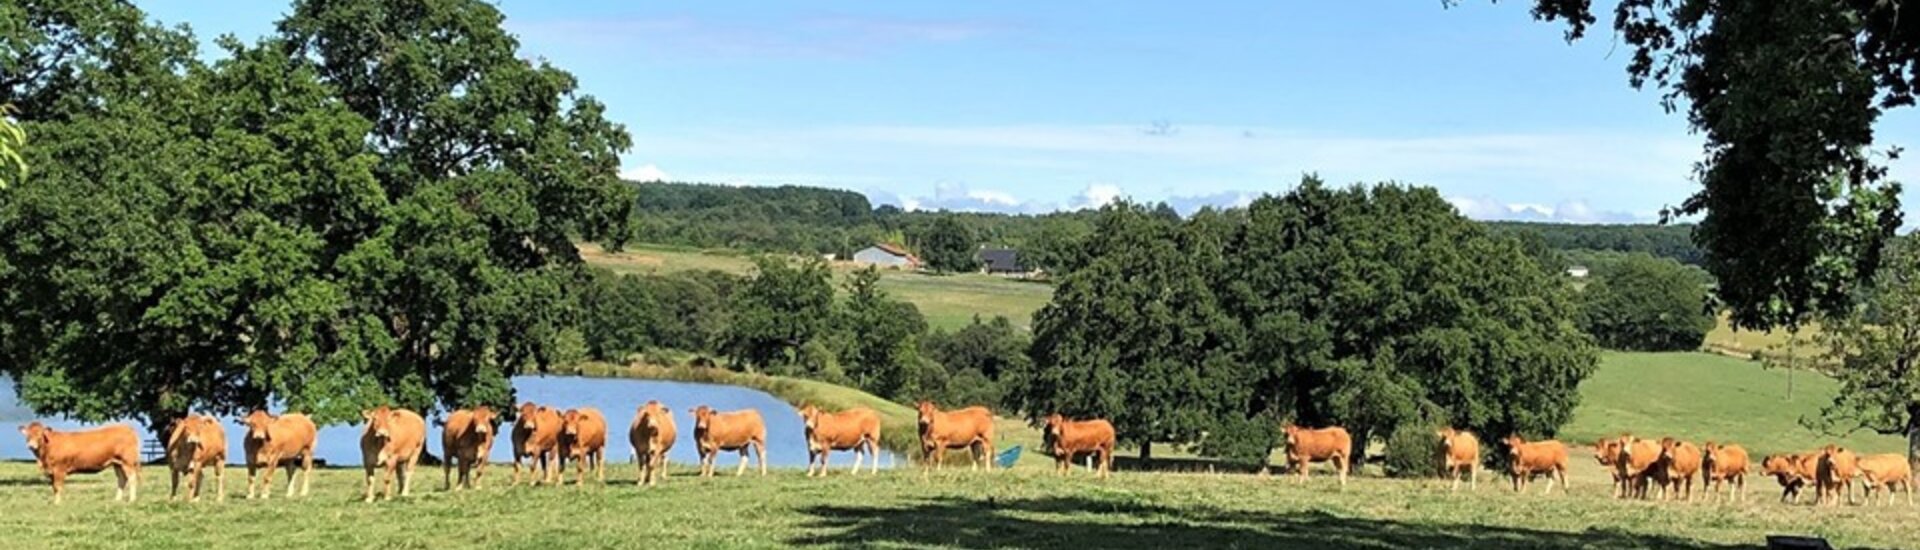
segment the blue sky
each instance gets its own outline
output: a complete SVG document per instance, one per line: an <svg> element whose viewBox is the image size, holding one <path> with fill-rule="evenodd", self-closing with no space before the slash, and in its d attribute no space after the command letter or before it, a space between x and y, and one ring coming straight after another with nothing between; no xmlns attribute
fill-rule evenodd
<svg viewBox="0 0 1920 550"><path fill-rule="evenodd" d="M1170 202L1186 211L1202 204L1234 205L1263 192L1284 191L1310 171L1336 183L1396 181L1436 187L1467 215L1484 219L1539 219L1585 222L1648 221L1689 194L1701 140L1688 132L1683 116L1662 111L1657 92L1632 90L1624 79L1627 50L1603 33L1569 46L1559 25L1532 22L1524 2L1469 2L1444 10L1438 0L1238 1L1167 3L980 1L943 3L814 0L803 2L659 2L502 0L498 4L528 57L543 57L572 72L635 137L624 171L633 177L750 185L798 184L845 188L910 208L1034 212L1094 205L1119 197ZM248 39L269 31L287 5L272 1L167 0L140 3L159 21L189 24L204 40L228 32ZM1887 114L1879 129L1882 145L1916 146L1920 123L1908 108ZM1894 164L1895 178L1912 182L1917 167L1906 161Z"/></svg>

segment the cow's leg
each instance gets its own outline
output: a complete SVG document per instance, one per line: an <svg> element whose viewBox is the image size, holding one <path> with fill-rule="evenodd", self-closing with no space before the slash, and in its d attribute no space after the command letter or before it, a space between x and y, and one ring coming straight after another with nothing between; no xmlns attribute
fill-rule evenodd
<svg viewBox="0 0 1920 550"><path fill-rule="evenodd" d="M411 496L411 489L413 485L414 477L422 452L416 452L409 460L406 466L405 476L402 487L402 496Z"/></svg>
<svg viewBox="0 0 1920 550"><path fill-rule="evenodd" d="M66 474L64 471L57 470L50 475L53 492L53 504L60 505L63 499Z"/></svg>
<svg viewBox="0 0 1920 550"><path fill-rule="evenodd" d="M314 464L313 466L315 449L309 446L304 452L302 460L302 484L300 492L300 497L305 497L310 495L311 486Z"/></svg>
<svg viewBox="0 0 1920 550"><path fill-rule="evenodd" d="M288 474L287 486L286 491L286 496L290 498L296 495L296 490L298 487L296 483L299 469L292 465L288 465L286 469Z"/></svg>
<svg viewBox="0 0 1920 550"><path fill-rule="evenodd" d="M1342 488L1346 486L1349 475L1351 463L1351 457L1344 453L1339 456L1339 481Z"/></svg>
<svg viewBox="0 0 1920 550"><path fill-rule="evenodd" d="M981 460L984 469L990 472L995 469L995 448L991 440L985 439L981 439L980 444L982 449Z"/></svg>
<svg viewBox="0 0 1920 550"><path fill-rule="evenodd" d="M128 486L128 480L127 471L124 465L114 464L114 470L117 480L115 501L119 502L125 499Z"/></svg>
<svg viewBox="0 0 1920 550"><path fill-rule="evenodd" d="M605 448L603 447L595 451L595 464L596 476L599 483L605 484Z"/></svg>
<svg viewBox="0 0 1920 550"><path fill-rule="evenodd" d="M247 474L248 490L247 499L252 500L256 498L255 488L257 481L257 475L259 468L250 456L247 466L248 471Z"/></svg>
<svg viewBox="0 0 1920 550"><path fill-rule="evenodd" d="M168 499L168 502L174 502L178 496L181 477L181 471L177 468L169 468L171 476L170 490Z"/></svg>
<svg viewBox="0 0 1920 550"><path fill-rule="evenodd" d="M128 484L128 502L132 503L136 501L139 490L140 478L138 458L137 456L130 461L122 463L122 467L127 470Z"/></svg>
<svg viewBox="0 0 1920 550"><path fill-rule="evenodd" d="M453 483L453 472L457 459L450 450L443 447L442 467L443 471L443 491L453 491L457 488ZM464 463L460 467L461 478L460 479L463 486L466 482L466 469Z"/></svg>
<svg viewBox="0 0 1920 550"><path fill-rule="evenodd" d="M203 478L203 470L201 465L196 463L191 468L189 475L190 480L189 493L189 502L195 502L199 501Z"/></svg>
<svg viewBox="0 0 1920 550"><path fill-rule="evenodd" d="M515 450L513 456L514 460L513 467L513 473L511 485L516 486L520 484L521 480L522 460L522 456L519 450Z"/></svg>
<svg viewBox="0 0 1920 550"><path fill-rule="evenodd" d="M363 464L364 483L363 481L363 502L370 503L375 500L375 489L377 481L377 464Z"/></svg>
<svg viewBox="0 0 1920 550"><path fill-rule="evenodd" d="M739 450L740 462L736 472L736 476L743 476L750 462L749 452L751 451L751 444L743 445Z"/></svg>

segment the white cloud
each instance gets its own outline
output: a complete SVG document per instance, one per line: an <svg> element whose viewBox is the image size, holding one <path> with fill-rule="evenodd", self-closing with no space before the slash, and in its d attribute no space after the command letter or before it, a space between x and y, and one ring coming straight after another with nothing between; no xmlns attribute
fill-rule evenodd
<svg viewBox="0 0 1920 550"><path fill-rule="evenodd" d="M671 176L654 164L649 163L638 167L625 170L621 173L621 178L625 180L642 182L665 181L671 180Z"/></svg>
<svg viewBox="0 0 1920 550"><path fill-rule="evenodd" d="M1527 221L1573 223L1648 223L1656 221L1650 216L1628 212L1597 210L1585 201L1579 200L1564 201L1552 206L1530 203L1507 203L1484 197L1456 197L1446 198L1465 217L1481 220Z"/></svg>
<svg viewBox="0 0 1920 550"><path fill-rule="evenodd" d="M1075 209L1096 209L1112 203L1126 196L1123 190L1118 185L1096 183L1089 185L1081 191L1070 208Z"/></svg>
<svg viewBox="0 0 1920 550"><path fill-rule="evenodd" d="M685 60L689 58L741 59L746 58L854 58L897 52L907 46L960 42L1016 32L1022 25L1005 21L974 19L927 19L878 16L816 16L760 19L751 18L653 17L617 15L592 19L564 18L558 19L508 20L507 27L531 43L618 50L629 53Z"/></svg>

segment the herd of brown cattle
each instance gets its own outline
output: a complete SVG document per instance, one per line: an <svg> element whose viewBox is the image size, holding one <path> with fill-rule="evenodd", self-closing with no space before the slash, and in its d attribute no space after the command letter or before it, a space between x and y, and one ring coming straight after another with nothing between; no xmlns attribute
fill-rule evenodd
<svg viewBox="0 0 1920 550"><path fill-rule="evenodd" d="M1691 500L1696 475L1709 498L1725 489L1731 500L1744 500L1746 476L1753 466L1744 447L1710 441L1700 446L1673 438L1654 440L1624 435L1595 442L1595 460L1611 473L1615 498L1649 498L1651 487L1658 487L1657 500ZM562 484L567 460L576 464L576 485L584 484L589 468L603 484L607 425L604 415L590 407L562 411L527 402L521 406L512 430L513 484L521 484L523 460L532 484ZM1797 503L1805 486L1814 486L1817 504L1836 505L1842 492L1854 504L1853 481L1859 480L1868 503L1881 493L1889 505L1903 488L1911 505L1916 482L1907 458L1896 454L1861 456L1833 444L1809 453L1768 455L1758 466L1763 474L1775 477L1783 488L1782 501ZM59 432L35 422L20 428L60 503L68 474L114 470L118 479L116 499L135 500L139 481L139 442L136 432L124 424L77 432ZM288 467L286 495L307 495L311 482L317 426L303 414L272 415L256 410L246 418L245 460L248 470L248 498L270 498L274 469ZM378 484L385 498L411 495L413 471L424 453L426 422L412 410L381 407L363 412L364 501L374 501ZM916 407L924 471L942 468L946 449L968 449L973 469L994 468L994 416L984 406L945 411L926 401ZM807 476L826 475L830 451L854 451L854 474L868 458L877 474L881 424L879 414L865 407L830 413L806 404L800 410L809 454ZM198 501L204 468L213 468L220 500L225 498L226 437L217 418L192 414L175 422L166 442L166 460L174 477L170 499L178 497L181 478L188 480L188 499ZM702 477L713 475L720 452L739 452L741 461L734 475L745 475L751 451L766 475L766 425L757 410L717 411L703 405L691 409ZM479 488L497 428L497 415L487 407L457 410L448 415L442 441L444 489ZM1044 419L1045 452L1056 458L1056 471L1065 475L1076 456L1091 455L1098 477L1109 476L1116 439L1113 426L1104 419L1074 421L1055 413ZM671 411L656 400L638 407L628 433L641 486L657 484L677 434ZM1284 425L1287 465L1303 483L1313 462L1331 463L1344 487L1351 468L1352 438L1343 427L1311 429ZM1522 492L1535 476L1547 475L1549 494L1555 482L1567 487L1568 447L1557 440L1529 441L1511 435L1504 439L1513 489ZM1470 432L1448 428L1438 431L1437 463L1457 491L1463 476L1476 489L1481 456L1479 439Z"/></svg>
<svg viewBox="0 0 1920 550"><path fill-rule="evenodd" d="M608 434L604 414L590 407L563 411L527 402L520 407L511 434L515 486L523 481L523 465L530 484L563 484L566 461L576 464L576 485L585 484L589 468L600 482L605 482L604 460ZM75 432L60 432L34 421L20 429L43 472L52 482L55 504L62 500L67 475L113 469L119 478L117 499L136 499L140 464L138 435L130 426L116 425ZM249 479L247 498L270 498L274 469L288 468L286 496L305 496L310 490L318 426L303 413L275 415L256 410L242 421L247 428L244 447ZM362 413L365 426L362 436L365 501L412 494L413 474L425 450L427 425L416 411L382 406ZM872 473L878 472L881 422L877 412L861 407L831 413L807 404L801 408L809 456L807 476L826 475L830 451L854 451L853 474L869 459ZM203 470L212 468L217 479L217 498L225 500L226 435L219 421L211 416L192 415L176 420L165 442L167 462L174 477L170 500L179 497L181 478L187 479L187 500L199 500ZM719 453L738 452L742 460L734 475L744 475L752 452L765 476L767 434L764 420L756 410L722 412L703 405L690 409L702 476L712 476ZM445 490L479 488L498 427L498 416L486 406L452 411L444 422L441 456ZM918 406L923 456L932 456L928 469L939 468L940 458L951 447L971 450L974 468L992 468L994 428L992 412L980 406L946 412L925 401ZM672 412L656 400L638 407L628 433L638 474L636 485L655 485L662 474L677 434ZM1106 420L1070 421L1055 414L1046 420L1046 432L1063 470L1076 454L1097 454L1102 478L1109 473L1116 435Z"/></svg>

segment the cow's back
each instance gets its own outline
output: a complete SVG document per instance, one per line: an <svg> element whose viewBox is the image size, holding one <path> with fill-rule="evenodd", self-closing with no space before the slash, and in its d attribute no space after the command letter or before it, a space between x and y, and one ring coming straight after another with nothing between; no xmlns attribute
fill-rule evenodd
<svg viewBox="0 0 1920 550"><path fill-rule="evenodd" d="M1912 477L1912 468L1905 456L1897 454L1878 454L1861 457L1856 464L1862 475L1872 482L1878 484L1908 480Z"/></svg>
<svg viewBox="0 0 1920 550"><path fill-rule="evenodd" d="M1709 472L1714 477L1726 477L1744 474L1750 465L1750 457L1743 447L1736 445L1726 445L1718 448L1715 452L1716 457Z"/></svg>
<svg viewBox="0 0 1920 550"><path fill-rule="evenodd" d="M1058 445L1069 451L1078 452L1110 447L1115 440L1115 431L1110 422L1103 419L1096 419L1087 421L1067 422L1062 425L1062 436Z"/></svg>
<svg viewBox="0 0 1920 550"><path fill-rule="evenodd" d="M286 456L312 449L316 441L317 427L307 415L296 413L289 413L276 418L268 427L269 439L265 446L266 451L273 452L280 456Z"/></svg>
<svg viewBox="0 0 1920 550"><path fill-rule="evenodd" d="M559 434L562 428L560 416L551 409L543 409L535 413L535 427L528 430L523 420L516 420L513 435L515 452L524 455L551 450L557 447Z"/></svg>
<svg viewBox="0 0 1920 550"><path fill-rule="evenodd" d="M838 449L850 448L867 439L873 439L877 442L880 420L876 411L862 407L835 413L821 413L815 421L814 438L810 443L821 444Z"/></svg>
<svg viewBox="0 0 1920 550"><path fill-rule="evenodd" d="M123 463L130 467L137 467L139 459L139 441L137 433L129 425L115 424L94 429L71 432L54 432L49 434L40 460L44 466L60 468L70 472L87 473L100 471L112 464Z"/></svg>
<svg viewBox="0 0 1920 550"><path fill-rule="evenodd" d="M394 418L389 430L389 435L387 448L391 452L396 452L403 456L410 456L417 455L424 447L426 435L426 426L423 417L411 409L394 409Z"/></svg>
<svg viewBox="0 0 1920 550"><path fill-rule="evenodd" d="M1557 469L1566 467L1568 459L1568 454L1564 444L1556 440L1525 443L1519 448L1520 453L1517 462L1523 464L1527 469L1537 471Z"/></svg>
<svg viewBox="0 0 1920 550"><path fill-rule="evenodd" d="M707 431L707 438L718 446L724 448L736 448L752 441L765 441L766 431L763 419L757 410L748 409L744 410L713 414L709 421L709 427Z"/></svg>
<svg viewBox="0 0 1920 550"><path fill-rule="evenodd" d="M1455 432L1452 442L1447 448L1448 461L1455 463L1469 463L1478 461L1480 452L1480 445L1476 436L1469 432Z"/></svg>
<svg viewBox="0 0 1920 550"><path fill-rule="evenodd" d="M992 439L994 429L992 413L989 409L979 406L974 406L944 413L941 431L952 441L960 441L978 439Z"/></svg>
<svg viewBox="0 0 1920 550"><path fill-rule="evenodd" d="M663 452L671 448L677 435L677 428L671 416L667 414L654 415L651 422L642 423L638 416L630 429L630 441L636 452L646 452L650 450L656 450Z"/></svg>
<svg viewBox="0 0 1920 550"><path fill-rule="evenodd" d="M1308 430L1303 428L1294 434L1296 450L1289 450L1294 456L1315 460L1324 460L1351 452L1351 436L1343 427L1331 427L1329 428Z"/></svg>
<svg viewBox="0 0 1920 550"><path fill-rule="evenodd" d="M577 428L577 435L572 437L574 446L586 449L597 449L605 446L607 435L607 425L604 417L598 409L584 408L579 410L580 418Z"/></svg>

